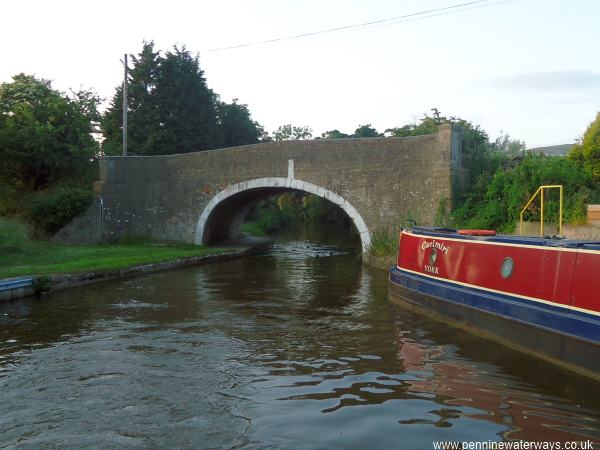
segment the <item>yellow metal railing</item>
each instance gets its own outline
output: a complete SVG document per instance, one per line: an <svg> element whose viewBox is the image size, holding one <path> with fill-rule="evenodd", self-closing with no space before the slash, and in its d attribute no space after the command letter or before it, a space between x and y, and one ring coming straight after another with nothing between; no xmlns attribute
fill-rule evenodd
<svg viewBox="0 0 600 450"><path fill-rule="evenodd" d="M542 185L538 189L523 208L520 213L520 235L523 235L523 215L524 213L537 196L540 193L540 236L544 236L544 190L549 189L558 188L560 197L559 204L559 223L558 234L561 235L562 234L563 190L563 185Z"/></svg>

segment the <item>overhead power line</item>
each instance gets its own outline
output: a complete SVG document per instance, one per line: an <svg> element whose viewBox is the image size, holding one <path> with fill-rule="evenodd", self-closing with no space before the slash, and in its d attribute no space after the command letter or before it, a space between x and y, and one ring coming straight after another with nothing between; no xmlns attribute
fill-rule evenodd
<svg viewBox="0 0 600 450"><path fill-rule="evenodd" d="M356 24L337 27L318 31L310 32L247 43L210 49L205 52L213 52L236 49L295 39L335 32L357 28L381 25L391 25L408 21L411 19L421 19L454 13L477 8L472 5L481 5L478 7L491 6L513 0L507 0L498 2L497 0L474 0L474 1L421 11L394 17ZM489 3L495 1L497 3ZM465 8L471 6L471 8Z"/></svg>

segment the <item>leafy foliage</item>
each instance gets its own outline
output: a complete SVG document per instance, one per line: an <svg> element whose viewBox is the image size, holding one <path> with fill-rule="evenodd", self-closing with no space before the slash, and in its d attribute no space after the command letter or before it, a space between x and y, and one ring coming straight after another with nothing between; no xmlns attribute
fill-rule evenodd
<svg viewBox="0 0 600 450"><path fill-rule="evenodd" d="M293 126L290 124L286 124L280 126L273 134L273 138L275 141L292 140L307 140L312 138L312 129L306 126Z"/></svg>
<svg viewBox="0 0 600 450"><path fill-rule="evenodd" d="M41 225L47 232L51 233L56 231L71 221L76 216L84 212L91 203L93 198L93 194L90 190L72 187L61 189L51 193L45 193L37 195L32 201L31 206L31 216L35 222Z"/></svg>
<svg viewBox="0 0 600 450"><path fill-rule="evenodd" d="M408 124L400 127L391 128L386 130L387 134L393 137L401 137L416 136L434 133L438 131L439 125L452 122L452 120L459 121L462 119L453 119L455 118L448 119L442 116L437 108L432 108L433 115L431 116L425 114L423 119L421 119L419 123Z"/></svg>
<svg viewBox="0 0 600 450"><path fill-rule="evenodd" d="M564 217L568 222L577 223L585 216L585 204L596 200L598 196L591 174L576 163L567 159L528 154L519 165L505 169L499 169L481 195L467 197L466 201L454 211L453 217L456 224L470 228L492 228L504 232L513 232L522 208L540 185L551 184L563 184L565 191ZM545 204L546 212L545 221L558 221L558 195L546 197ZM525 218L539 220L539 211L534 207L527 214Z"/></svg>
<svg viewBox="0 0 600 450"><path fill-rule="evenodd" d="M263 200L256 205L247 218L250 222L242 228L246 231L251 232L256 228L263 234L290 226L294 224L305 223L332 223L350 225L350 220L341 208L331 202L316 195L297 192L289 192Z"/></svg>
<svg viewBox="0 0 600 450"><path fill-rule="evenodd" d="M302 213L305 221L313 223L322 223L351 224L350 219L343 210L330 201L316 195L308 194L302 198Z"/></svg>
<svg viewBox="0 0 600 450"><path fill-rule="evenodd" d="M327 131L321 134L321 139L338 139L351 138L352 136L345 133L343 133L336 129L328 131Z"/></svg>
<svg viewBox="0 0 600 450"><path fill-rule="evenodd" d="M482 195L497 169L505 163L508 155L499 146L504 144L504 138L498 141L498 146L490 143L488 134L477 125L463 119L454 116L448 117L443 116L437 108L433 108L431 117L426 114L418 123L410 124L397 128L386 129L386 133L391 136L396 137L418 136L437 132L441 124L449 124L462 131L462 142L461 155L462 163L468 174L465 190L460 198L456 199L461 202L467 197L472 197L475 202L481 201ZM506 134L507 144L512 142Z"/></svg>
<svg viewBox="0 0 600 450"><path fill-rule="evenodd" d="M262 200L254 209L249 218L254 219L258 227L263 233L267 233L273 231L283 228L289 224L289 217L285 217L277 204L277 198Z"/></svg>
<svg viewBox="0 0 600 450"><path fill-rule="evenodd" d="M525 142L517 139L513 139L506 133L501 132L501 136L498 137L493 144L494 148L499 151L507 155L516 156L522 154L526 151L526 146Z"/></svg>
<svg viewBox="0 0 600 450"><path fill-rule="evenodd" d="M220 126L223 137L223 147L230 147L258 143L265 137L265 129L257 122L253 120L247 105L238 103L238 99L233 99L231 104L224 102L218 102L218 111Z"/></svg>
<svg viewBox="0 0 600 450"><path fill-rule="evenodd" d="M343 133L336 129L332 130L322 133L320 139L334 139L357 138L364 138L379 137L383 137L383 134L378 132L370 123L365 125L361 125L355 130L353 134L349 134Z"/></svg>
<svg viewBox="0 0 600 450"><path fill-rule="evenodd" d="M585 221L585 204L600 202L600 187L598 183L600 172L600 114L588 128L581 143L572 150L568 158L553 157L524 153L524 143L517 140L511 140L508 135L503 135L492 144L491 149L480 155L480 167L484 167L464 200L453 213L454 225L472 228L492 228L505 232L513 232L521 210L540 185L562 184L565 192L563 218L568 223L576 224ZM558 221L559 205L557 194L551 194L545 200L545 221ZM540 220L539 210L535 202L525 215L525 219ZM493 177L488 176L494 167Z"/></svg>
<svg viewBox="0 0 600 450"><path fill-rule="evenodd" d="M572 149L569 154L569 158L583 165L586 169L590 171L594 180L596 181L600 181L600 113L598 113L595 119L588 127L581 142Z"/></svg>
<svg viewBox="0 0 600 450"><path fill-rule="evenodd" d="M355 131L353 137L359 138L363 138L380 137L382 136L376 129L371 126L371 124L368 124L364 125L359 125L359 126Z"/></svg>
<svg viewBox="0 0 600 450"><path fill-rule="evenodd" d="M337 217L331 217L335 215L334 211L339 214L340 214L339 208L335 208L331 202L318 196L309 194L302 199L302 209L304 217L306 221L315 223L320 222L325 222L336 221Z"/></svg>
<svg viewBox="0 0 600 450"><path fill-rule="evenodd" d="M97 142L93 139L94 123L98 116L97 109L99 98L90 91L81 91L71 98L53 89L49 81L36 78L30 75L20 74L13 77L13 82L0 84L0 182L13 186L20 190L40 190L68 178L75 177L85 169L98 151Z"/></svg>
<svg viewBox="0 0 600 450"><path fill-rule="evenodd" d="M231 104L220 101L217 95L208 87L197 56L192 55L187 49L175 46L172 50L162 54L154 48L154 42L144 42L142 50L137 56L131 54L132 66L128 74L128 153L135 155L151 155L183 153L256 143L265 135L263 128L252 118L247 105L239 103L235 98ZM102 121L102 128L105 138L103 149L106 154L120 154L122 144L122 110L123 96L122 87L118 87Z"/></svg>
<svg viewBox="0 0 600 450"><path fill-rule="evenodd" d="M39 298L43 295L50 293L56 283L52 277L46 275L44 276L40 276L35 278L33 285L34 295Z"/></svg>

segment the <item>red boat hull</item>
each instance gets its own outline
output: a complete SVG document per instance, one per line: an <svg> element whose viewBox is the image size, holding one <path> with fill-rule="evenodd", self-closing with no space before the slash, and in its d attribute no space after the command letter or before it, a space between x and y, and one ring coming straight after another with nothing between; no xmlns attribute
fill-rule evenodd
<svg viewBox="0 0 600 450"><path fill-rule="evenodd" d="M600 295L595 287L595 277L600 275L600 244L583 241L556 240L507 236L482 236L463 234L450 230L416 228L401 232L397 264L390 272L391 289L392 293L465 324L475 324L485 333L511 341L518 346L556 361L562 361L600 375Z"/></svg>

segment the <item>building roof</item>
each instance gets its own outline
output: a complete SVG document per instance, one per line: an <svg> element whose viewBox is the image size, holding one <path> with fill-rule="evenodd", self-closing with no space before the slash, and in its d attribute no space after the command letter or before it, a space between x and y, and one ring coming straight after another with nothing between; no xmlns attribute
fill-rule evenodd
<svg viewBox="0 0 600 450"><path fill-rule="evenodd" d="M570 144L567 144L539 147L528 149L528 151L539 153L549 156L566 156L571 149L575 144L574 143Z"/></svg>

